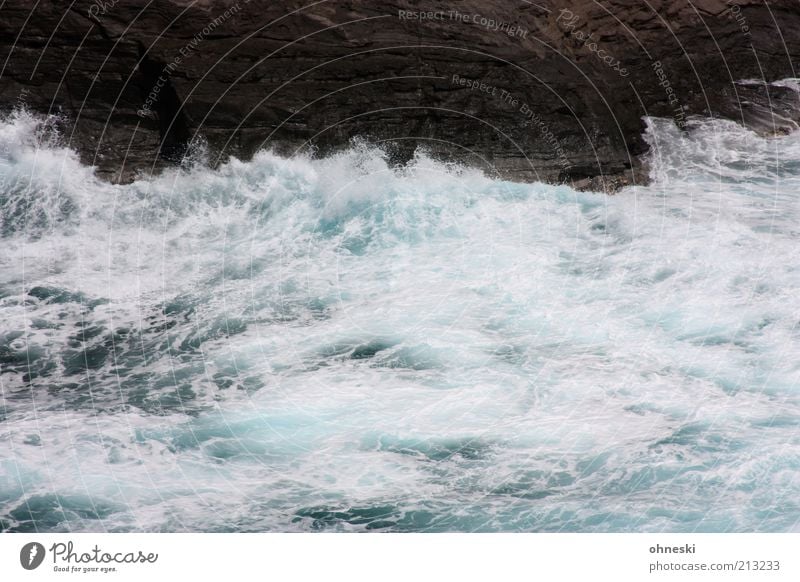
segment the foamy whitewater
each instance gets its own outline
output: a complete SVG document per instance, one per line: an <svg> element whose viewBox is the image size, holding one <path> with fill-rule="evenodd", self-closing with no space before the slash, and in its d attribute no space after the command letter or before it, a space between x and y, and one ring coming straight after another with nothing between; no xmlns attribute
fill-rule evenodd
<svg viewBox="0 0 800 582"><path fill-rule="evenodd" d="M283 159L267 152L213 171L197 167L118 187L102 182L70 152L45 138L39 122L19 112L0 124L0 530L19 531L799 531L800 521L800 134L766 140L728 121L693 121L685 134L670 121L649 119L653 183L609 196L547 185L501 182L420 156L405 169L391 168L380 152L364 147L325 160Z"/></svg>

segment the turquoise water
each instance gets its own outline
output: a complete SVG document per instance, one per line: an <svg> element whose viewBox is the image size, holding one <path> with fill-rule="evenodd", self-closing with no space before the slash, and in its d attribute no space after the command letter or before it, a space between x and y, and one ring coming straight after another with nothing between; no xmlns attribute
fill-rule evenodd
<svg viewBox="0 0 800 582"><path fill-rule="evenodd" d="M648 120L653 184L608 196L547 185L502 182L421 156L406 168L391 168L381 152L363 146L326 160L284 159L266 152L212 171L197 167L120 187L103 183L68 150L42 138L40 121L17 113L0 124L0 529L16 531L800 531L800 252L800 136L763 139L729 122L694 121L685 135L665 120Z"/></svg>

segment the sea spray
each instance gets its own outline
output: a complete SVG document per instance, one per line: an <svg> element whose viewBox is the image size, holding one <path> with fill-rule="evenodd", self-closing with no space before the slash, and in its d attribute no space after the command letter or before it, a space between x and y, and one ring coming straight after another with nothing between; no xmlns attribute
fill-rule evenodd
<svg viewBox="0 0 800 582"><path fill-rule="evenodd" d="M198 166L122 186L103 183L67 149L36 141L37 120L19 115L0 124L2 159L0 297L0 528L10 531L786 531L798 528L798 334L800 137L762 139L730 122L689 120L686 133L667 120L647 120L653 183L612 197L555 186L494 181L473 170L444 165L421 154L403 169L390 166L382 152L363 146L320 161L261 152L248 162L232 160L214 172Z"/></svg>

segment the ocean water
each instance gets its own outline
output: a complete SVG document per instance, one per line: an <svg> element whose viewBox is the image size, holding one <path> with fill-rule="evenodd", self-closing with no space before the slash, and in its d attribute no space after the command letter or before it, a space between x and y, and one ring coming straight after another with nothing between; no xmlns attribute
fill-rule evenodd
<svg viewBox="0 0 800 582"><path fill-rule="evenodd" d="M693 120L686 134L666 120L648 119L653 184L609 196L557 186L503 182L420 155L406 168L392 168L380 151L363 146L325 160L285 159L264 151L247 163L234 160L216 171L194 167L118 187L101 182L43 130L41 121L19 112L0 123L0 525L3 531L582 531L799 531L800 517L800 134L764 139L730 122Z"/></svg>

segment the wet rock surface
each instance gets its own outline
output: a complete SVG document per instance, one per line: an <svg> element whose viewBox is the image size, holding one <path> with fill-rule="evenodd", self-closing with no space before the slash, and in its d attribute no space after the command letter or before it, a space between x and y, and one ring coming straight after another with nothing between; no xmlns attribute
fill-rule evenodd
<svg viewBox="0 0 800 582"><path fill-rule="evenodd" d="M392 1L378 3L355 0L311 4L254 0L190 2L164 1L146 5L128 0L5 6L0 11L0 38L5 64L0 77L0 99L5 110L17 107L61 116L61 139L108 180L125 182L178 162L188 153L204 150L208 163L217 164L232 156L247 158L262 147L288 155L310 150L320 156L361 139L380 145L398 163L408 159L419 146L439 156L483 168L488 174L520 181L569 182L579 187L612 190L621 185L646 179L639 158L648 148L641 136L644 115L671 117L681 126L693 115L720 116L746 123L763 134L783 134L797 126L797 93L793 86L768 84L795 75L793 63L800 53L800 15L793 1L650 0L501 2L468 0L459 3Z"/></svg>

